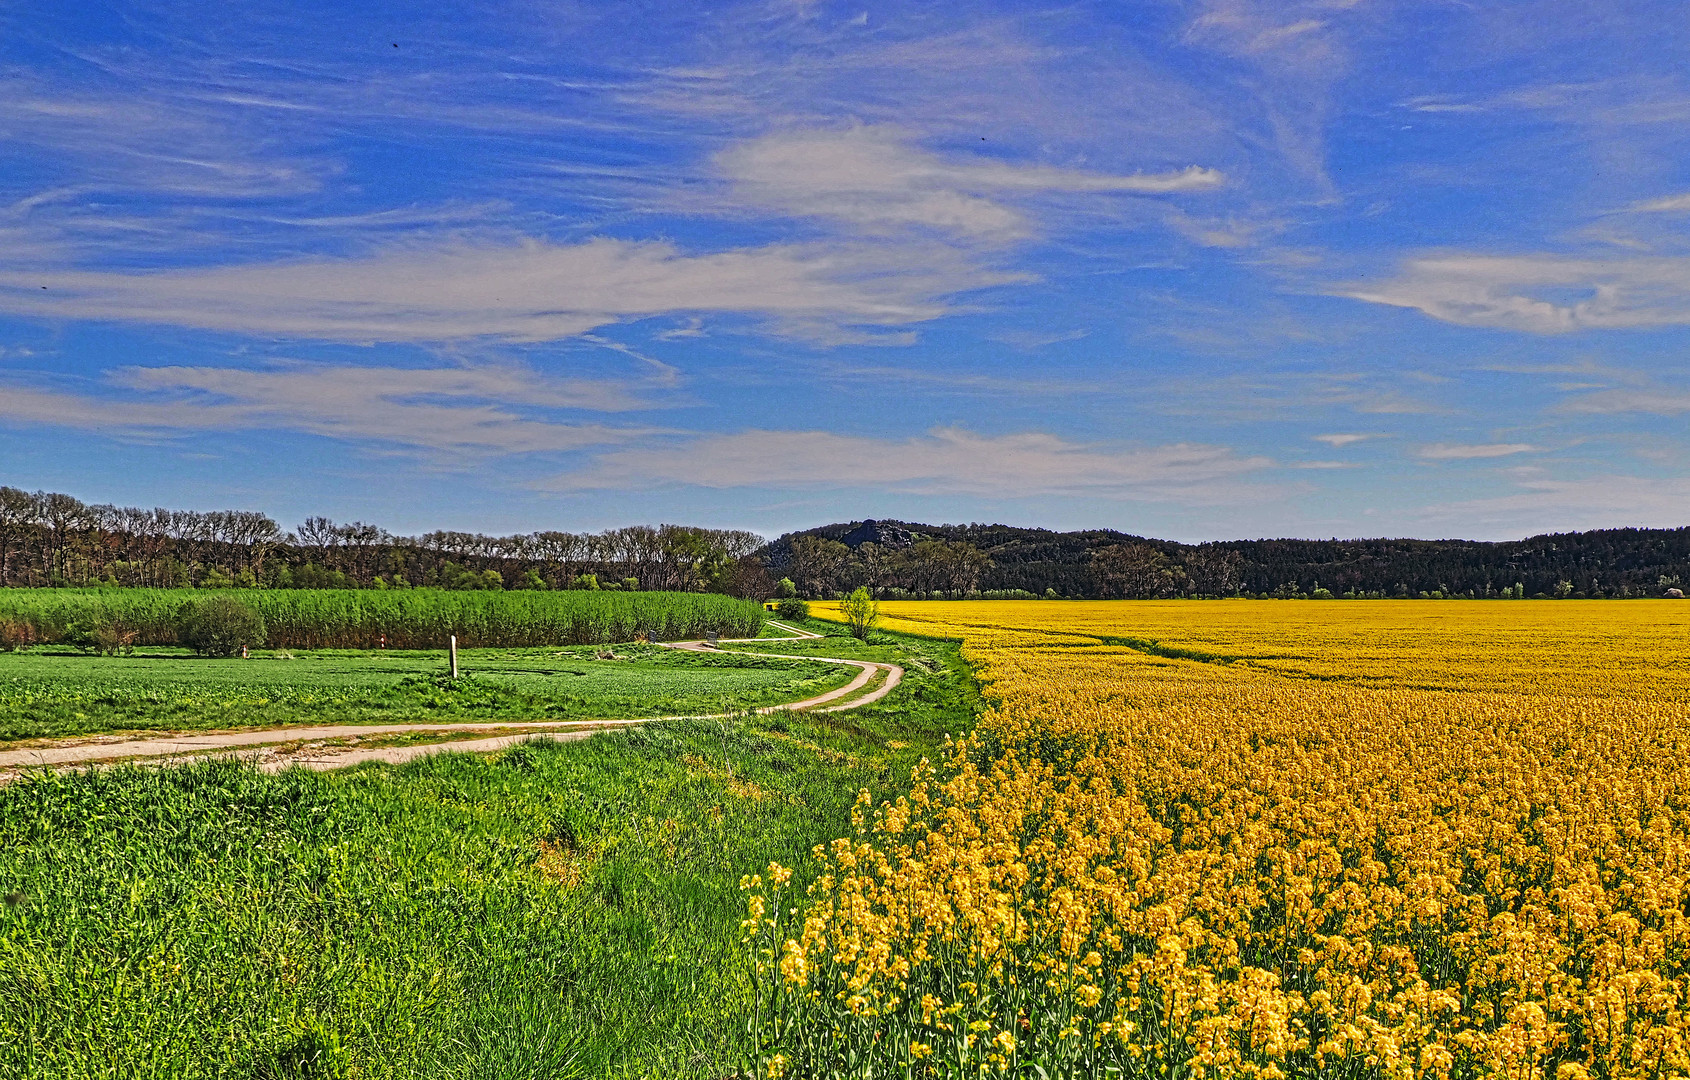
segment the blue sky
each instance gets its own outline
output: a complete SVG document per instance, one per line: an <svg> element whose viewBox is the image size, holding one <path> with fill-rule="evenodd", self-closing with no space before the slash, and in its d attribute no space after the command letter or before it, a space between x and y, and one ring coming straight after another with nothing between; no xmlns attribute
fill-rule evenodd
<svg viewBox="0 0 1690 1080"><path fill-rule="evenodd" d="M578 529L663 520L778 531L863 516L1115 529L1188 540L1282 535L1511 537L1547 530L1690 523L1690 27L1679 4L1329 2L568 4L71 3L0 13L0 482L127 504L266 509L288 526L315 512L404 531Z"/></svg>

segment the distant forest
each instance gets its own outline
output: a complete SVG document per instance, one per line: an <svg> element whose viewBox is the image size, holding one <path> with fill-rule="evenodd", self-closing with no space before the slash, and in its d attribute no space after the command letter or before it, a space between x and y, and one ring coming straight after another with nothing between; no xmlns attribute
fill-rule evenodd
<svg viewBox="0 0 1690 1080"><path fill-rule="evenodd" d="M1680 595L1690 575L1690 528L1598 530L1499 542L1399 539L1226 541L1189 546L1110 530L1064 532L997 525L931 525L893 520L840 523L787 534L770 543L754 533L673 525L637 526L594 533L551 531L505 536L443 531L412 537L392 535L378 526L311 517L289 532L261 512L183 511L85 504L72 496L0 486L0 585L314 588L599 589L710 591L757 599L791 591L810 598L831 597L864 584L884 598L969 597L1133 598L1243 596L1330 598L1468 597L1479 598L1623 598Z"/></svg>
<svg viewBox="0 0 1690 1080"><path fill-rule="evenodd" d="M1094 598L1135 598L1235 596L1335 598L1535 598L1625 598L1676 595L1690 577L1690 529L1619 529L1544 535L1508 542L1395 539L1325 540L1241 540L1188 545L1106 530L1064 532L997 525L929 525L898 521L869 521L830 525L782 536L758 554L774 574L791 578L806 595L826 595L864 583L887 595L982 593Z"/></svg>

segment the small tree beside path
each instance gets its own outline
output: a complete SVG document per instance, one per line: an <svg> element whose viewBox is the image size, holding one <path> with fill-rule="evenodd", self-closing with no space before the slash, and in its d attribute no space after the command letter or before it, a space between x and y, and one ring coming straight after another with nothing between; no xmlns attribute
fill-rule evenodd
<svg viewBox="0 0 1690 1080"><path fill-rule="evenodd" d="M841 602L841 612L845 617L852 634L859 639L865 639L869 630L879 622L879 603L866 586L859 586Z"/></svg>

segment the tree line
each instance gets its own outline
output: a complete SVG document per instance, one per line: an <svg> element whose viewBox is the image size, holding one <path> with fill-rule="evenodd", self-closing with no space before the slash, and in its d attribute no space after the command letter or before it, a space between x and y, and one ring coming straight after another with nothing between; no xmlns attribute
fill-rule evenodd
<svg viewBox="0 0 1690 1080"><path fill-rule="evenodd" d="M1635 597L1664 595L1690 584L1690 529L1620 529L1544 535L1508 542L1397 539L1220 541L1192 546L1104 529L1063 532L998 525L855 521L794 532L767 543L755 533L667 524L591 532L542 531L500 537L453 530L399 537L373 524L309 517L289 533L263 512L235 510L205 512L87 504L69 495L0 486L0 586L95 586L325 588L579 589L698 591L761 599L789 591L808 598L832 598L865 585L875 597L1013 597L1120 598L1252 596L1299 597Z"/></svg>
<svg viewBox="0 0 1690 1080"><path fill-rule="evenodd" d="M209 512L87 504L69 495L0 486L0 586L73 586L330 588L579 589L706 591L757 598L773 594L774 581L754 556L765 540L752 532L672 525L634 526L594 533L544 531L503 537L445 530L408 538L364 522L338 523L320 515L308 518L290 533L264 513L238 510Z"/></svg>
<svg viewBox="0 0 1690 1080"><path fill-rule="evenodd" d="M1690 529L1618 529L1541 535L1507 542L1399 539L1315 540L1290 539L1221 541L1192 545L1107 530L1062 532L997 525L933 525L896 521L837 523L779 537L761 554L772 573L789 578L804 596L834 596L864 584L879 596L1031 596L1072 598L1253 597L1316 598L1624 598L1672 595L1690 586Z"/></svg>

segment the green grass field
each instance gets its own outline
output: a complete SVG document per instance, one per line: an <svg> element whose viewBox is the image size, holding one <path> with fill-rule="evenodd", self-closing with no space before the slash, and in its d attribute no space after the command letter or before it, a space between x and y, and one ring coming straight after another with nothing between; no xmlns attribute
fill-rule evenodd
<svg viewBox="0 0 1690 1080"><path fill-rule="evenodd" d="M730 1077L744 1060L747 979L738 926L744 911L738 880L776 860L809 874L811 846L850 833L850 808L862 788L878 799L903 790L913 764L971 725L978 702L954 644L880 635L871 647L833 638L812 648L904 663L909 677L887 700L851 713L666 722L567 744L526 744L495 758L448 753L402 766L268 776L231 762L34 776L0 789L0 1076L24 1078L410 1078Z"/></svg>
<svg viewBox="0 0 1690 1080"><path fill-rule="evenodd" d="M0 741L112 731L215 729L329 723L471 722L613 718L717 712L798 700L848 682L855 670L747 655L683 654L651 645L617 646L617 660L596 660L593 648L465 650L459 655L463 677L454 682L443 677L447 661L441 652L320 650L293 655L261 652L248 659L203 659L177 649L144 649L129 657L98 657L45 646L0 656Z"/></svg>

